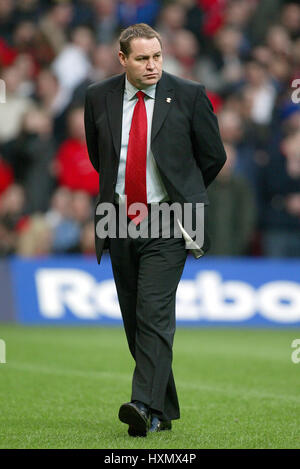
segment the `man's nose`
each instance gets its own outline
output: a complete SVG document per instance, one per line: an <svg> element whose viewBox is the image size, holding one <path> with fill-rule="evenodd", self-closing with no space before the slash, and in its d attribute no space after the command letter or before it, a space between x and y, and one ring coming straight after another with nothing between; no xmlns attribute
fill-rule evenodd
<svg viewBox="0 0 300 469"><path fill-rule="evenodd" d="M152 70L155 66L154 62L151 58L147 63L147 69L148 69Z"/></svg>

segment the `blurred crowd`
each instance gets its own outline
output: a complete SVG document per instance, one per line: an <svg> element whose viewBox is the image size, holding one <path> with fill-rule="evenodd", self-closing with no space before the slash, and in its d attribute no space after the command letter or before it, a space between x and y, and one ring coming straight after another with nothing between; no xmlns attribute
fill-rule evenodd
<svg viewBox="0 0 300 469"><path fill-rule="evenodd" d="M85 91L89 84L122 72L117 56L119 31L134 23L145 22L156 28L163 37L164 70L204 84L217 116L227 155L227 163L209 189L210 215L207 222L212 241L211 255L240 256L298 257L300 251L300 1L268 0L185 0L169 1L147 0L0 0L0 255L44 256L53 253L81 253L89 255L94 253L93 211L98 187L98 176L88 160L83 121Z"/></svg>

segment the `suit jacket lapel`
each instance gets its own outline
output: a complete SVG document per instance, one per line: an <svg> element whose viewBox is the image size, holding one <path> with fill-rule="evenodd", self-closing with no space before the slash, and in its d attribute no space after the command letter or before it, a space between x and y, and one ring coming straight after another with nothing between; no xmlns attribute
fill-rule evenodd
<svg viewBox="0 0 300 469"><path fill-rule="evenodd" d="M122 74L116 86L107 93L106 100L107 112L115 151L118 159L120 155L122 126L123 108L123 100L125 81L125 74ZM172 99L174 95L174 88L168 84L167 76L163 72L162 76L157 85L156 92L152 123L151 142L153 141L166 118L172 104ZM170 100L166 101L168 97Z"/></svg>
<svg viewBox="0 0 300 469"><path fill-rule="evenodd" d="M121 141L122 121L123 111L123 98L125 82L125 74L120 76L120 80L115 88L114 88L107 93L106 100L107 112L109 120L109 124L111 129L112 139L117 157L118 159L120 155Z"/></svg>
<svg viewBox="0 0 300 469"><path fill-rule="evenodd" d="M151 143L152 143L166 118L172 104L172 99L174 95L174 91L173 87L168 85L167 76L163 73L161 78L157 85L156 90L155 102L154 107L152 124Z"/></svg>

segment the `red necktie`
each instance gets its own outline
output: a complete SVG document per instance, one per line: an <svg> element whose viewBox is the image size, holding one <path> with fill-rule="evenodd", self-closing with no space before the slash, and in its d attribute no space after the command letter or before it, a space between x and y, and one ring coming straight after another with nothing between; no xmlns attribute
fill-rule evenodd
<svg viewBox="0 0 300 469"><path fill-rule="evenodd" d="M127 210L130 205L136 202L144 204L144 213L137 216L133 215L128 215L130 219L134 219L134 222L137 226L147 214L147 200L146 177L147 143L147 117L144 99L145 94L141 91L137 92L138 101L135 106L132 119L129 137L127 154L125 178L125 193L127 197Z"/></svg>

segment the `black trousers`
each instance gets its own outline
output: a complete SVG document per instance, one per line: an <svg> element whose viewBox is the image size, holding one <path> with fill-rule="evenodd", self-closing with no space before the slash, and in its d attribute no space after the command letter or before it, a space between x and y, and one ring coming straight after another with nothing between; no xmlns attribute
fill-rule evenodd
<svg viewBox="0 0 300 469"><path fill-rule="evenodd" d="M176 327L175 312L175 300L176 292L183 270L187 255L183 238L172 237L172 229L170 238L163 238L159 228L159 238L120 238L118 234L116 239L110 239L109 248L115 282L126 335L130 351L135 361L135 368L133 376L131 401L138 400L149 406L162 420L171 420L180 418L179 404L172 369L172 350L174 335ZM151 217L148 217L150 230ZM118 222L118 206L116 206ZM174 221L171 216L171 226Z"/></svg>

